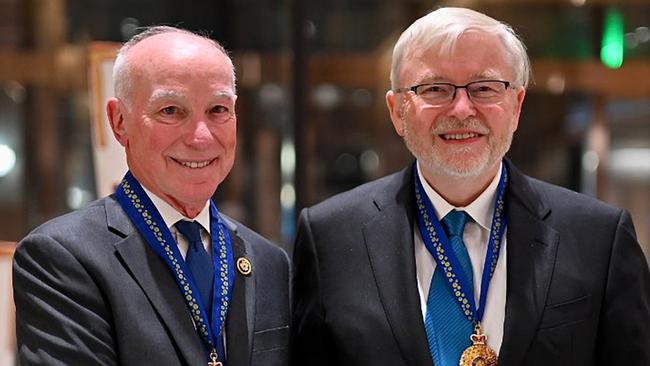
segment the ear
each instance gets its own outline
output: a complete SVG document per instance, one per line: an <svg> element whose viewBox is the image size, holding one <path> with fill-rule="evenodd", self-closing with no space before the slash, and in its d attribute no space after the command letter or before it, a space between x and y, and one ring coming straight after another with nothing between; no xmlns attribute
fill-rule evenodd
<svg viewBox="0 0 650 366"><path fill-rule="evenodd" d="M386 102L389 112L390 117L394 128L397 134L402 137L404 136L403 121L403 109L399 99L400 97L394 93L391 89L385 94Z"/></svg>
<svg viewBox="0 0 650 366"><path fill-rule="evenodd" d="M514 125L513 128L513 133L517 129L519 121L521 110L525 96L527 90L523 87L519 87L516 91L516 96L515 105L513 113L514 113L513 120Z"/></svg>
<svg viewBox="0 0 650 366"><path fill-rule="evenodd" d="M127 147L128 143L128 137L126 129L125 116L125 107L123 103L118 99L113 97L108 100L106 107L107 116L109 120L111 128L116 139L122 146Z"/></svg>

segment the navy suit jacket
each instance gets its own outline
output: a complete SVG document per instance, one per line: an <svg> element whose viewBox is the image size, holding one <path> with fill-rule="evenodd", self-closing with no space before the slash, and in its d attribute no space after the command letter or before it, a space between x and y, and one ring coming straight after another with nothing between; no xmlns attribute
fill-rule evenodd
<svg viewBox="0 0 650 366"><path fill-rule="evenodd" d="M647 263L636 239L631 219L627 211L610 207L592 198L524 176L511 163L507 162L510 178L506 193L508 221L507 240L507 260L507 286L504 333L498 364L508 366L650 365L650 276ZM297 365L404 365L417 366L432 365L427 343L416 280L414 252L414 184L411 167L403 171L356 188L305 210L301 214L293 257L295 268L292 364Z"/></svg>
<svg viewBox="0 0 650 366"><path fill-rule="evenodd" d="M13 275L17 339L20 363L24 365L206 365L207 359L203 344L196 331L180 291L167 266L150 248L114 198L110 196L99 200L82 209L55 219L39 227L20 242L15 253ZM234 258L245 257L252 263L252 273L247 277L235 270L232 299L226 323L227 357L229 366L269 365L280 366L288 364L289 325L290 321L289 278L289 259L281 249L242 225L222 215L230 231Z"/></svg>

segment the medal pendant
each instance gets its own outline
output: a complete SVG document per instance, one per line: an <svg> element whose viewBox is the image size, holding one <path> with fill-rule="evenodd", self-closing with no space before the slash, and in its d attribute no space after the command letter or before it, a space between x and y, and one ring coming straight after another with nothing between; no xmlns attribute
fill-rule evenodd
<svg viewBox="0 0 650 366"><path fill-rule="evenodd" d="M217 350L212 350L210 354L210 361L208 362L208 366L223 366L223 365L219 360L218 362L218 357L216 351Z"/></svg>
<svg viewBox="0 0 650 366"><path fill-rule="evenodd" d="M482 332L480 324L477 324L475 331L470 337L473 344L464 351L460 359L459 366L496 366L498 361L497 355L486 343L486 337Z"/></svg>

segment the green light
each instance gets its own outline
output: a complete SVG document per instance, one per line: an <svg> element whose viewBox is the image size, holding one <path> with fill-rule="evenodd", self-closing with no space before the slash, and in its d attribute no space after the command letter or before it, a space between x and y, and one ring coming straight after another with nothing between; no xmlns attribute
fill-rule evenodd
<svg viewBox="0 0 650 366"><path fill-rule="evenodd" d="M606 9L600 55L602 63L607 67L616 69L621 67L623 63L624 43L624 26L622 13L618 8L610 7Z"/></svg>

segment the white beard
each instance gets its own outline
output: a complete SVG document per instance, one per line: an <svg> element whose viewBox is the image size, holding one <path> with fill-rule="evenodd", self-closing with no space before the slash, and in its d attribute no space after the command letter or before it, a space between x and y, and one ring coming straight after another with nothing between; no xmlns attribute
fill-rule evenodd
<svg viewBox="0 0 650 366"><path fill-rule="evenodd" d="M501 161L511 146L514 130L510 130L504 137L493 136L490 131L479 119L473 118L462 121L454 118L450 118L437 123L431 130L426 140L420 136L415 136L405 119L402 119L402 124L406 146L426 170L457 178L468 178L481 176ZM488 140L488 146L484 151L478 152L469 147L460 147L451 151L447 150L442 151L433 143L435 136L445 131L454 129L468 129L480 133L493 140Z"/></svg>

